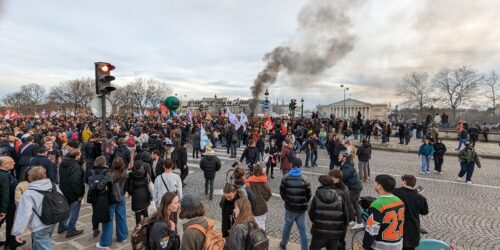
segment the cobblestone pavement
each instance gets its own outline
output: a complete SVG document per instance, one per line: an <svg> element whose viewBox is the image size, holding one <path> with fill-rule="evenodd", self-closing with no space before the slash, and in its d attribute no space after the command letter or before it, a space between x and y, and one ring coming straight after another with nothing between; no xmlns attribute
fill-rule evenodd
<svg viewBox="0 0 500 250"><path fill-rule="evenodd" d="M391 137L389 142L382 144L380 138L373 137L371 141L372 147L376 149L393 151L408 152L417 152L423 140L419 139L415 140L411 139L409 145L399 144L399 138L395 137ZM494 142L477 142L475 148L475 149L480 157L498 159L500 159L500 147L498 143ZM454 150L458 147L458 141L452 140L443 140L443 142L447 148L447 155L457 155L459 151ZM360 145L358 140L352 140L356 145Z"/></svg>
<svg viewBox="0 0 500 250"><path fill-rule="evenodd" d="M444 161L443 174L418 175L420 162L415 153L402 153L373 150L371 164L372 178L379 173L388 173L398 177L403 174L409 173L417 175L418 184L424 187L423 194L427 197L430 209L430 214L422 218L422 224L429 232L428 238L440 239L455 244L458 249L500 249L500 167L500 161L492 159L482 159L482 169L477 169L473 177L474 185L468 185L455 180L459 167L456 156L446 156ZM270 186L274 194L269 203L269 212L267 218L267 230L273 242L271 249L276 249L281 235L284 217L284 206L279 196L279 186L282 176L277 168L275 172L275 179L270 179ZM78 227L85 230L84 235L68 241L63 235L54 235L53 241L56 249L95 249L94 245L98 240L91 237L91 208L87 205L83 205ZM216 149L216 153L223 163L222 169L218 172L214 185L215 195L213 200L204 199L209 217L220 220L221 216L219 205L227 171L235 160L229 158L224 149ZM204 182L203 175L198 166L199 160L193 159L189 156L190 173L187 179L187 185L184 190L185 193L198 193L204 196ZM327 173L329 160L326 151L322 150L319 153L318 167L310 168L304 168L305 177L310 181L314 192L318 185L317 179L319 175ZM295 225L290 236L290 249L298 249L299 236ZM371 180L363 189L362 195L375 196ZM128 243L114 243L112 249L132 249ZM128 209L129 232L134 226L133 213ZM349 231L346 240L349 246L353 232ZM305 154L297 154L304 160ZM238 156L244 148L238 149ZM308 221L308 228L312 224ZM3 239L3 226L1 234ZM27 247L22 249L31 249Z"/></svg>

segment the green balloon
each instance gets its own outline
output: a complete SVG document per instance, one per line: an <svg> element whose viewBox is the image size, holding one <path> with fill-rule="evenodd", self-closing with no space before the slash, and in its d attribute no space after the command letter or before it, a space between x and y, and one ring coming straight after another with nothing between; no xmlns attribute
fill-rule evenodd
<svg viewBox="0 0 500 250"><path fill-rule="evenodd" d="M180 105L180 102L178 98L174 96L169 96L163 101L165 105L170 111L174 111L178 109Z"/></svg>

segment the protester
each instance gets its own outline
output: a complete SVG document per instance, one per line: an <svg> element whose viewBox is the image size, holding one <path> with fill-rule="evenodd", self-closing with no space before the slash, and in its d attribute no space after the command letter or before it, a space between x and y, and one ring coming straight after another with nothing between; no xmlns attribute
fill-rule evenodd
<svg viewBox="0 0 500 250"><path fill-rule="evenodd" d="M128 168L129 164L131 161L131 155L129 150L126 144L126 140L124 138L120 138L118 141L118 145L114 152L110 157L110 162L112 163L115 159L120 158L124 161L126 168Z"/></svg>
<svg viewBox="0 0 500 250"><path fill-rule="evenodd" d="M447 150L446 146L445 145L442 141L442 138L438 138L436 142L436 143L433 144L434 150L434 154L433 154L435 169L435 173L440 174L441 174L442 170L442 166L444 161L444 155Z"/></svg>
<svg viewBox="0 0 500 250"><path fill-rule="evenodd" d="M181 142L180 142L176 148L175 153L177 158L176 161L176 165L180 170L180 174L181 180L183 185L186 185L185 180L189 173L189 171L187 163L188 160L187 155L187 150L185 146L185 142L183 141Z"/></svg>
<svg viewBox="0 0 500 250"><path fill-rule="evenodd" d="M90 174L88 179L89 189L87 195L87 202L92 205L92 222L93 238L97 237L100 233L99 227L99 223L106 223L111 220L111 216L109 212L109 208L111 204L112 179L110 169L106 166L107 161L105 156L100 156L95 159L93 168Z"/></svg>
<svg viewBox="0 0 500 250"><path fill-rule="evenodd" d="M466 175L466 179L465 180L467 184L472 184L471 180L474 170L476 164L478 168L481 168L481 164L478 156L476 152L473 148L471 144L466 144L464 149L459 152L458 156L460 163L461 168L457 178L458 181L463 181L463 176Z"/></svg>
<svg viewBox="0 0 500 250"><path fill-rule="evenodd" d="M362 184L355 169L351 160L350 159L350 153L347 151L342 151L339 155L339 162L341 162L340 170L342 171L343 179L343 183L347 186L349 190L349 194L355 217L350 218L352 222L349 224L353 225L351 229L359 229L364 227L362 223L361 214L361 210L359 206L359 201L361 192L363 188Z"/></svg>
<svg viewBox="0 0 500 250"><path fill-rule="evenodd" d="M1 242L5 247L5 249L15 249L17 244L15 238L11 234L12 229L14 222L14 218L16 210L15 196L14 193L17 183L16 179L12 173L15 165L15 162L13 158L9 156L2 156L0 159L0 228L4 223L6 224L5 237L5 242Z"/></svg>
<svg viewBox="0 0 500 250"><path fill-rule="evenodd" d="M194 133L192 135L192 145L193 149L192 158L195 158L195 155L197 160L199 158L200 148L200 142L201 138L200 137L200 133L198 128L196 128Z"/></svg>
<svg viewBox="0 0 500 250"><path fill-rule="evenodd" d="M160 175L164 172L163 163L164 162L162 158L160 156L160 151L156 149L151 152L151 170L152 170L154 174L153 176L148 176L153 180L154 180L156 176ZM146 171L144 172L148 174L150 174L146 172Z"/></svg>
<svg viewBox="0 0 500 250"><path fill-rule="evenodd" d="M267 203L272 195L268 182L267 177L264 173L261 164L256 164L253 170L253 175L245 181L246 186L251 190L254 195L256 204L252 207L253 215L257 224L259 228L265 231L266 229L266 221L268 209Z"/></svg>
<svg viewBox="0 0 500 250"><path fill-rule="evenodd" d="M433 145L430 144L430 140L426 138L425 140L424 138L424 144L421 145L418 151L418 156L422 157L421 158L421 169L420 174L430 174L429 169L431 157L434 155L434 149Z"/></svg>
<svg viewBox="0 0 500 250"><path fill-rule="evenodd" d="M152 223L151 223L149 231L149 250L174 250L179 249L180 245L180 239L176 229L176 224L174 220L174 214L178 212L180 205L180 199L175 193L171 192L167 192L163 196L161 200L159 209L157 214L150 219Z"/></svg>
<svg viewBox="0 0 500 250"><path fill-rule="evenodd" d="M403 245L403 234L400 230L400 227L391 226L395 223L398 223L395 225L403 225L404 221L405 210L403 202L396 196L391 193L395 190L396 180L390 175L381 174L381 175L376 176L374 186L376 191L379 196L376 200L372 202L369 208L364 237L363 240L363 249L402 249ZM390 227L390 235L385 234Z"/></svg>
<svg viewBox="0 0 500 250"><path fill-rule="evenodd" d="M142 219L148 217L148 209L147 209L150 204L152 196L148 189L148 185L151 180L145 170L143 165L139 162L135 162L131 172L130 172L128 176L126 185L128 194L132 196L132 200L131 209L135 213L135 217L136 225L140 223Z"/></svg>
<svg viewBox="0 0 500 250"><path fill-rule="evenodd" d="M26 169L30 164L30 162L31 158L35 157L38 151L38 145L34 143L34 139L31 135L25 138L26 142L20 146L19 153L17 158L19 159L18 163L16 165L15 172L18 182L23 175L24 177L24 173Z"/></svg>
<svg viewBox="0 0 500 250"><path fill-rule="evenodd" d="M278 152L279 153L277 148L273 142L272 140L269 144L269 146L265 149L265 153L268 155L266 163L265 161L266 167L266 176L267 176L272 179L274 179L274 168L276 167L278 160L279 156Z"/></svg>
<svg viewBox="0 0 500 250"><path fill-rule="evenodd" d="M62 195L61 190L47 178L46 172L45 168L38 166L29 169L28 176L30 183L29 188L23 195L16 212L15 219L11 234L16 238L17 243L24 243L25 241L22 235L27 228L31 231L32 245L32 250L52 250L52 245L51 238L55 224L47 225L42 222L40 215L42 214L43 206L42 206L44 195L39 191L49 191L54 189Z"/></svg>
<svg viewBox="0 0 500 250"><path fill-rule="evenodd" d="M349 221L349 213L347 200L343 199L334 189L334 182L332 178L327 175L321 175L318 179L321 186L317 189L313 198L312 199L308 213L310 219L312 223L311 232L312 238L310 248L312 250L318 250L324 247L328 250L336 250L340 248L342 240L344 239Z"/></svg>
<svg viewBox="0 0 500 250"><path fill-rule="evenodd" d="M370 166L369 165L369 161L371 158L371 146L366 139L363 139L362 145L359 147L356 153L358 157L359 178L365 183L367 182L370 176L369 175L369 170Z"/></svg>
<svg viewBox="0 0 500 250"><path fill-rule="evenodd" d="M254 166L258 163L259 159L259 152L257 148L256 147L255 141L251 140L249 140L248 145L244 150L240 158L240 162L243 162L244 158L249 171L252 172Z"/></svg>
<svg viewBox="0 0 500 250"><path fill-rule="evenodd" d="M280 168L284 176L289 172L292 166L292 163L295 153L293 150L293 146L287 138L285 141L285 145L282 149L280 155L281 163Z"/></svg>
<svg viewBox="0 0 500 250"><path fill-rule="evenodd" d="M306 250L308 246L308 242L306 230L306 223L305 214L307 210L309 201L311 197L311 190L310 183L303 177L301 169L302 165L302 161L296 157L294 160L292 169L282 179L280 187L280 194L281 198L285 203L285 218L280 245L280 249L285 249L289 239L291 227L296 223L300 234L300 242L302 250ZM286 149L289 144L287 143Z"/></svg>
<svg viewBox="0 0 500 250"><path fill-rule="evenodd" d="M182 182L178 174L173 173L173 164L172 160L168 159L164 161L164 171L161 175L157 176L154 182L154 188L153 199L157 207L159 206L163 195L168 192L172 192L176 193L179 197L183 197L182 188Z"/></svg>
<svg viewBox="0 0 500 250"><path fill-rule="evenodd" d="M233 212L235 201L242 197L246 197L244 194L240 195L240 193L236 185L227 182L223 189L223 195L219 204L221 211L222 216L221 217L221 229L223 237L229 237L229 231L233 224L234 220Z"/></svg>
<svg viewBox="0 0 500 250"><path fill-rule="evenodd" d="M205 235L201 231L193 227L193 225L198 225L202 227L206 230L209 229L209 224L208 219L204 218L205 214L205 210L204 206L201 201L201 197L195 194L188 194L181 199L181 210L179 216L180 219L189 220L183 224L183 232L180 249L183 250L203 250Z"/></svg>
<svg viewBox="0 0 500 250"><path fill-rule="evenodd" d="M74 237L83 233L83 230L76 229L76 223L79 217L80 207L85 193L84 176L84 171L79 162L82 153L78 150L73 150L68 153L67 156L63 158L60 168L60 184L59 186L67 201L70 207L70 215L68 220L59 223L58 232L60 234L66 231L66 238Z"/></svg>
<svg viewBox="0 0 500 250"><path fill-rule="evenodd" d="M205 184L205 195L209 197L209 201L213 199L213 194L214 190L213 188L216 172L220 170L221 166L221 162L217 156L215 156L215 152L212 148L212 147L211 143L206 146L206 151L203 157L200 162L200 169L204 172Z"/></svg>
<svg viewBox="0 0 500 250"><path fill-rule="evenodd" d="M234 207L234 223L226 240L226 243L224 249L230 250L235 249L249 249L248 244L251 231L255 230L259 230L259 226L258 226L254 217L252 213L252 208L249 200L245 198L236 200Z"/></svg>
<svg viewBox="0 0 500 250"><path fill-rule="evenodd" d="M421 232L420 221L420 215L427 215L429 211L427 201L415 188L416 184L416 180L415 176L411 175L402 175L401 178L400 188L395 188L393 192L394 195L401 199L404 204L405 210L404 214L403 239L403 250L412 250L419 246L420 236Z"/></svg>

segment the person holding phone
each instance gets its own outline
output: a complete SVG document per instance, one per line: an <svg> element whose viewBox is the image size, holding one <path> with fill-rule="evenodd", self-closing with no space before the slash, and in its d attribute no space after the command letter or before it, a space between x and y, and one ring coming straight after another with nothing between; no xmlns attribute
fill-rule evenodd
<svg viewBox="0 0 500 250"><path fill-rule="evenodd" d="M416 187L416 178L412 175L403 175L401 178L400 188L396 188L393 192L393 194L402 200L405 208L404 217L404 222L403 249L406 250L414 249L419 246L421 226L420 225L420 215L427 215L429 211L427 201L425 197L421 193L423 189L421 186Z"/></svg>

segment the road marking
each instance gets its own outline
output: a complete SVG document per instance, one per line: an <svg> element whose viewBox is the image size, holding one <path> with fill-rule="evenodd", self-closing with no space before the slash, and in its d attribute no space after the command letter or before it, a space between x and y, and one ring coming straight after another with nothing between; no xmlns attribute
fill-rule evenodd
<svg viewBox="0 0 500 250"><path fill-rule="evenodd" d="M222 197L223 193L223 190L221 189L215 189L214 191L214 195L221 195ZM276 193L272 193L272 196L279 198L281 198L281 197L280 195Z"/></svg>

